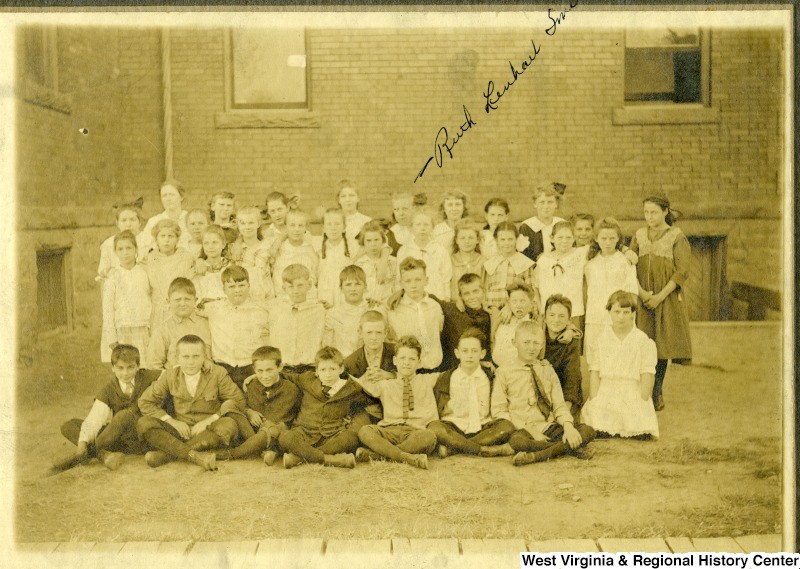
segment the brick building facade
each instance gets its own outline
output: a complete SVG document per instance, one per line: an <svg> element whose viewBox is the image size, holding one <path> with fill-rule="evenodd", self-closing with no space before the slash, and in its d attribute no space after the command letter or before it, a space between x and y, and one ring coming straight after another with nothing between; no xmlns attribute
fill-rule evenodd
<svg viewBox="0 0 800 569"><path fill-rule="evenodd" d="M515 221L533 214L530 190L540 180L559 180L569 187L561 215L582 211L618 217L629 231L641 225L641 197L661 189L685 215L681 225L695 246L695 313L714 319L770 316L781 293L781 222L783 147L783 38L781 30L712 29L708 37L709 100L700 113L653 115L625 111L625 30L571 30L566 27L550 38L539 29L305 29L309 108L289 111L231 110L229 88L232 43L225 28L171 29L167 41L158 29L60 28L47 36L58 78L54 88L42 88L30 80L25 48L20 42L18 76L20 96L17 105L19 274L20 356L28 359L45 326L61 330L100 327L99 288L94 281L100 242L113 232L112 203L145 195L145 214L160 212L157 189L165 174L165 155L171 156L174 176L190 188L185 207L203 206L214 191L232 190L240 204L262 203L267 191L299 192L307 209L333 204L337 180L349 177L362 192L362 211L373 216L389 216L391 191L426 192L435 203L443 191L456 188L470 195L476 214L488 198L500 195L509 199ZM46 252L62 253L67 322L55 328L53 315L43 317L41 275L57 274ZM464 121L465 106L474 121L439 169L433 162L415 183L415 177L432 153L438 129L444 125L453 136ZM488 80L499 88L512 78L508 61L518 66L532 53L531 38L540 49L535 59L489 114L483 111Z"/></svg>

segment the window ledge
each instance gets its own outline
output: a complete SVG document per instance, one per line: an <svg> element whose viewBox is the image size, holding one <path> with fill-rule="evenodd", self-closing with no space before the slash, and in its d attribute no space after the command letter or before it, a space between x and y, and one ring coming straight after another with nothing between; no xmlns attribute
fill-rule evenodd
<svg viewBox="0 0 800 569"><path fill-rule="evenodd" d="M230 110L222 112L215 113L215 126L219 129L268 128L320 128L320 122L317 114L310 111L278 110Z"/></svg>
<svg viewBox="0 0 800 569"><path fill-rule="evenodd" d="M66 114L70 114L72 106L72 97L69 95L44 86L32 80L26 78L22 81L21 88L21 98L27 102Z"/></svg>
<svg viewBox="0 0 800 569"><path fill-rule="evenodd" d="M613 109L613 125L680 124L719 123L720 112L718 104L709 107L699 104L675 104L673 105L636 105Z"/></svg>

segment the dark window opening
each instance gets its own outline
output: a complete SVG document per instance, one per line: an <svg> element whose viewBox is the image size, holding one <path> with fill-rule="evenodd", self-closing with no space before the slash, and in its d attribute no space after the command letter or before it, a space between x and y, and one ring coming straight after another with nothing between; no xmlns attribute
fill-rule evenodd
<svg viewBox="0 0 800 569"><path fill-rule="evenodd" d="M37 251L37 284L38 328L39 332L46 332L69 327L70 323L69 283L67 277L67 267L68 249Z"/></svg>

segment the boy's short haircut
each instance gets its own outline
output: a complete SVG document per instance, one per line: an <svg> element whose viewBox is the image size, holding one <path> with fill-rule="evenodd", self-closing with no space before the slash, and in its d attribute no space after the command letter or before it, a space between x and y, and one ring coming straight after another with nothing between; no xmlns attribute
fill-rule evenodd
<svg viewBox="0 0 800 569"><path fill-rule="evenodd" d="M483 282L480 276L474 273L465 273L458 279L457 284L458 289L460 294L461 287L467 285L471 284L475 282Z"/></svg>
<svg viewBox="0 0 800 569"><path fill-rule="evenodd" d="M235 200L235 194L227 191L221 191L223 192L218 192L212 195L211 199L208 206L212 207L218 199L226 199Z"/></svg>
<svg viewBox="0 0 800 569"><path fill-rule="evenodd" d="M496 238L501 231L509 232L513 233L515 238L519 236L519 232L515 224L511 222L506 221L498 224L495 228L493 235Z"/></svg>
<svg viewBox="0 0 800 569"><path fill-rule="evenodd" d="M510 296L512 292L519 291L523 291L529 298L533 299L534 295L533 289L527 284L522 282L513 282L512 284L508 285L506 289L508 296Z"/></svg>
<svg viewBox="0 0 800 569"><path fill-rule="evenodd" d="M261 211L258 207L250 206L246 206L241 208L237 211L237 220L243 216L248 215L254 215L259 223L261 220Z"/></svg>
<svg viewBox="0 0 800 569"><path fill-rule="evenodd" d="M567 297L561 294L555 294L550 296L547 300L545 304L545 313L552 305L560 305L566 308L570 317L572 313L572 304L571 300Z"/></svg>
<svg viewBox="0 0 800 569"><path fill-rule="evenodd" d="M367 281L365 271L360 266L354 265L349 265L342 269L339 276L340 286L344 284L345 281L354 280L366 285Z"/></svg>
<svg viewBox="0 0 800 569"><path fill-rule="evenodd" d="M195 285L191 280L184 277L177 277L169 285L167 298L170 298L175 292L185 292L196 298L197 294Z"/></svg>
<svg viewBox="0 0 800 569"><path fill-rule="evenodd" d="M208 223L210 223L210 219L208 210L200 208L193 208L188 211L186 219L188 223L190 217L198 215L202 216L206 221Z"/></svg>
<svg viewBox="0 0 800 569"><path fill-rule="evenodd" d="M181 183L174 179L166 179L161 185L159 189L159 194L164 187L170 186L174 187L182 198L185 197L186 190L185 186Z"/></svg>
<svg viewBox="0 0 800 569"><path fill-rule="evenodd" d="M230 265L224 269L221 276L221 280L223 283L230 282L249 282L249 273L245 268L239 265Z"/></svg>
<svg viewBox="0 0 800 569"><path fill-rule="evenodd" d="M579 221L589 221L594 227L595 220L594 216L588 213L577 213L569 220L575 225Z"/></svg>
<svg viewBox="0 0 800 569"><path fill-rule="evenodd" d="M387 324L385 316L380 312L376 310L366 310L361 316L359 320L359 329L366 323L377 322L382 322L386 326Z"/></svg>
<svg viewBox="0 0 800 569"><path fill-rule="evenodd" d="M417 259L412 257L406 257L400 264L399 268L399 272L402 276L403 273L418 269L422 269L424 272L427 272L427 267L425 261L421 259Z"/></svg>
<svg viewBox="0 0 800 569"><path fill-rule="evenodd" d="M181 233L181 229L179 223L171 219L162 219L157 222L152 229L151 232L153 238L156 239L158 234L163 230L167 229L171 229L175 234L177 238L180 238Z"/></svg>
<svg viewBox="0 0 800 569"><path fill-rule="evenodd" d="M115 365L120 361L128 363L135 363L137 366L140 365L140 352L135 346L127 344L119 344L114 347L111 353L111 364Z"/></svg>
<svg viewBox="0 0 800 569"><path fill-rule="evenodd" d="M337 348L329 346L325 346L318 351L315 356L315 364L319 364L321 361L333 361L339 366L343 365L344 358L341 352Z"/></svg>
<svg viewBox="0 0 800 569"><path fill-rule="evenodd" d="M574 234L574 229L573 224L569 221L562 221L556 222L553 226L551 235L554 236L563 229L568 229Z"/></svg>
<svg viewBox="0 0 800 569"><path fill-rule="evenodd" d="M395 347L395 354L397 354L401 348L407 348L415 350L417 352L417 356L421 357L422 347L419 341L415 336L407 335L402 337L396 342Z"/></svg>
<svg viewBox="0 0 800 569"><path fill-rule="evenodd" d="M283 271L281 275L281 278L284 283L292 283L297 280L301 279L310 281L311 275L309 269L304 265L296 263L287 266Z"/></svg>
<svg viewBox="0 0 800 569"><path fill-rule="evenodd" d="M610 311L614 304L618 304L622 308L630 308L635 313L638 307L638 299L636 295L622 290L619 290L611 294L606 305L606 310Z"/></svg>
<svg viewBox="0 0 800 569"><path fill-rule="evenodd" d="M306 224L308 219L306 213L301 210L297 209L289 209L286 214L286 221L288 222L289 218L302 218Z"/></svg>
<svg viewBox="0 0 800 569"><path fill-rule="evenodd" d="M524 320L519 322L515 330L515 337L522 332L529 332L543 338L544 340L544 330L540 324L532 320Z"/></svg>
<svg viewBox="0 0 800 569"><path fill-rule="evenodd" d="M379 233L383 242L386 243L387 239L385 231L380 221L376 220L371 220L365 224L360 231L357 236L358 243L362 246L364 245L364 237L366 233L371 232Z"/></svg>
<svg viewBox="0 0 800 569"><path fill-rule="evenodd" d="M201 345L205 349L206 344L204 340L200 337L193 334L189 334L182 337L178 340L176 344L176 348L182 344L195 345Z"/></svg>
<svg viewBox="0 0 800 569"><path fill-rule="evenodd" d="M267 205L272 201L279 201L288 206L289 201L285 194L280 192L274 191L268 194L265 201Z"/></svg>
<svg viewBox="0 0 800 569"><path fill-rule="evenodd" d="M282 362L282 356L280 351L278 348L271 346L262 346L255 350L252 355L252 361L254 365L258 361L273 361L277 367L280 367Z"/></svg>
<svg viewBox="0 0 800 569"><path fill-rule="evenodd" d="M419 206L413 213L411 217L412 222L418 218L423 216L427 218L432 224L434 223L435 215L431 210L424 206Z"/></svg>
<svg viewBox="0 0 800 569"><path fill-rule="evenodd" d="M485 334L479 329L475 327L469 327L461 334L458 341L458 345L460 346L461 341L465 339L473 338L478 340L480 344L481 349L486 349L487 345L487 339Z"/></svg>
<svg viewBox="0 0 800 569"><path fill-rule="evenodd" d="M510 208L508 202L503 198L491 198L486 204L484 208L484 212L487 213L491 207L499 207L503 208L506 214L510 214Z"/></svg>
<svg viewBox="0 0 800 569"><path fill-rule="evenodd" d="M130 230L126 230L115 234L113 241L115 250L117 245L121 241L127 241L131 242L134 246L134 248L138 250L138 244L135 236Z"/></svg>

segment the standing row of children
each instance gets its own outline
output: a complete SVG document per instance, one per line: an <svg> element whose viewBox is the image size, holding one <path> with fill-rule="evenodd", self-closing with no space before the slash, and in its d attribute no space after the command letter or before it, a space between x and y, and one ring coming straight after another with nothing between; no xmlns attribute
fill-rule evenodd
<svg viewBox="0 0 800 569"><path fill-rule="evenodd" d="M624 299L616 304L632 325L632 314L659 346L650 404L658 407L666 360L691 357L680 287L685 280L688 242L672 223L672 213L665 198L656 195L644 201L646 228L637 232L627 259L622 253L622 232L614 219L603 218L593 229L590 216L578 216L574 227L553 215L564 188L557 183L540 187L534 198L538 214L518 227L508 221L508 204L497 197L486 204L486 225L482 228L469 220L465 195L453 192L443 198L439 225L406 194L393 198L394 225L387 230L357 211L358 195L350 183L343 184L338 195L340 210L326 210L321 238L308 236L305 217L282 194L270 194L266 205L272 224L262 225L258 208L240 208L233 223L233 195L220 193L212 201L211 217L219 224L207 225L206 212L180 210L183 188L171 181L160 189L166 212L150 220L152 242L135 232L141 220L135 203L117 209L119 234L110 239L112 254L101 255L100 276L105 280L103 350L109 352L120 343L136 346L144 357L143 367L168 369L177 363L177 340L189 333L203 338L203 315L208 317L203 349L240 386L254 372L251 355L271 339L287 371L302 374L314 368L317 348L330 345L346 355L358 349L360 316L373 307L385 312L394 337L412 336L419 341L421 373L450 369L459 364L456 352L462 331L474 324L493 340L483 357L491 373L495 364L508 367L520 356L508 341L523 320L541 321L542 309L555 292L567 301L555 304L564 324L553 339L562 346L572 344L585 316L587 357L592 371L590 399L599 401L613 381L604 381L600 362L617 366L605 375L633 379L644 395L646 380L631 371L634 361L609 360L608 353L631 354L630 330L613 328L613 310L605 310L610 293L619 290L638 293L644 307ZM607 424L600 430L614 434L658 434L654 415L634 430L619 424ZM645 336L636 335L637 354L648 350ZM619 389L608 399L612 408L622 403ZM189 283L200 297L196 314ZM594 422L607 420L608 409L602 408ZM579 409L582 401L574 395L570 407ZM338 286L332 286L331 275L338 276ZM591 418L592 404L584 409ZM588 294L584 303L584 277ZM497 251L486 260L486 251Z"/></svg>

